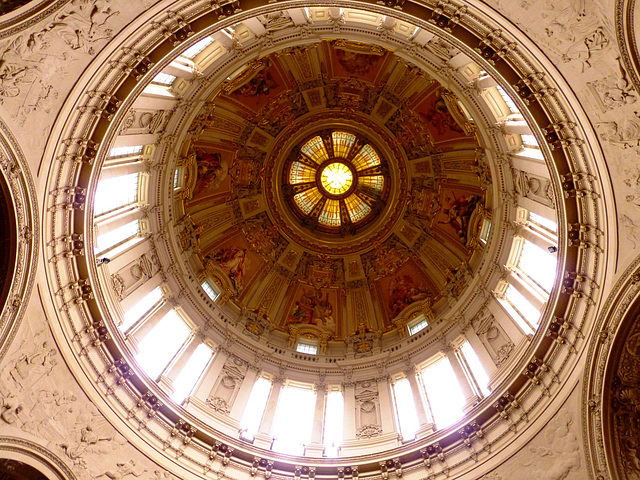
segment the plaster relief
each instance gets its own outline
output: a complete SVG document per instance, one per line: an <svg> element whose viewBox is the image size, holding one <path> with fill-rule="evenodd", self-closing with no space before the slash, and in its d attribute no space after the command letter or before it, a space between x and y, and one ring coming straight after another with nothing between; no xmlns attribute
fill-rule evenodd
<svg viewBox="0 0 640 480"><path fill-rule="evenodd" d="M587 477L585 470L579 443L579 422L574 419L574 413L568 410L566 405L529 444L496 470L482 477L481 480L505 480L509 479L530 480L582 480Z"/></svg>
<svg viewBox="0 0 640 480"><path fill-rule="evenodd" d="M0 371L0 430L5 435L34 438L39 444L64 460L79 480L108 479L114 480L135 477L157 468L131 446L98 411L94 404L85 396L63 362L55 342L46 325L47 320L40 309L30 304L25 318L29 320L21 326L21 342L15 342L11 347Z"/></svg>

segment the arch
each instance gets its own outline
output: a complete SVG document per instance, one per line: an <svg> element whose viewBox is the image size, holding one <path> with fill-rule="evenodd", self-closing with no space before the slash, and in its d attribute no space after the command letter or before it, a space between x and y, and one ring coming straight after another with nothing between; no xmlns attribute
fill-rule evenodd
<svg viewBox="0 0 640 480"><path fill-rule="evenodd" d="M638 449L638 440L640 433L638 426L638 409L640 399L640 258L637 258L624 273L608 298L591 340L589 350L591 363L586 371L583 392L583 423L588 433L585 437L586 449L590 457L590 465L595 478L609 478L606 474L610 471L610 478L635 479L640 473L640 453Z"/></svg>
<svg viewBox="0 0 640 480"><path fill-rule="evenodd" d="M0 184L1 194L0 206L2 218L0 228L3 246L2 251L3 258L0 262L0 278L3 282L3 287L0 293L0 360L4 357L13 338L17 332L24 308L30 296L36 273L35 269L27 267L36 264L39 227L35 189L26 161L14 137L4 122L0 119Z"/></svg>
<svg viewBox="0 0 640 480"><path fill-rule="evenodd" d="M6 436L0 437L0 456L3 460L0 464L0 473L8 474L7 478L12 478L11 473L7 471L3 471L6 467L11 466L17 468L22 475L14 477L23 480L76 480L77 478L73 472L56 454L32 441L21 438Z"/></svg>

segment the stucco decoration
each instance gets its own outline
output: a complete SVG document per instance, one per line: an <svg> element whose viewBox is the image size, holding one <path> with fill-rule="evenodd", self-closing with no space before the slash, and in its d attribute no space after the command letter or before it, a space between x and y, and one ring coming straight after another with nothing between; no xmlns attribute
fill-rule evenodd
<svg viewBox="0 0 640 480"><path fill-rule="evenodd" d="M516 478L520 480L581 480L587 478L587 474L579 440L580 436L580 427L577 412L577 402L580 392L576 389L570 399L531 442L509 460L492 472L483 476L480 480L504 480Z"/></svg>
<svg viewBox="0 0 640 480"><path fill-rule="evenodd" d="M138 477L146 472L161 471L130 446L127 442L99 412L78 387L69 371L64 366L57 347L47 327L46 318L38 305L30 304L28 308L28 321L21 325L21 341L12 345L0 371L0 430L5 435L36 440L37 448L63 465L65 473L61 478L88 480L98 478L116 480ZM4 438L0 436L0 456L4 448Z"/></svg>
<svg viewBox="0 0 640 480"><path fill-rule="evenodd" d="M35 195L35 188L26 161L15 139L4 123L0 121L0 174L4 177L11 197L9 201L13 203L17 241L15 257L15 266L10 267L14 270L8 281L11 285L5 305L0 305L0 360L2 360L12 339L15 335L24 309L24 305L28 299L32 288L35 275L35 271L24 267L35 264L37 260L37 251L35 247L39 237L39 225Z"/></svg>

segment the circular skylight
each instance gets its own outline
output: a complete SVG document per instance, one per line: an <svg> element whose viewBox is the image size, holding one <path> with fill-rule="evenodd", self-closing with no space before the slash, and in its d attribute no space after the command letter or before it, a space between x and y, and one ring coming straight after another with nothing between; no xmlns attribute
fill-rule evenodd
<svg viewBox="0 0 640 480"><path fill-rule="evenodd" d="M384 203L387 183L384 173L383 160L367 139L352 133L341 131L322 132L305 141L291 158L285 170L287 184L286 193L287 199L295 212L307 226L327 232L353 232L373 219Z"/></svg>

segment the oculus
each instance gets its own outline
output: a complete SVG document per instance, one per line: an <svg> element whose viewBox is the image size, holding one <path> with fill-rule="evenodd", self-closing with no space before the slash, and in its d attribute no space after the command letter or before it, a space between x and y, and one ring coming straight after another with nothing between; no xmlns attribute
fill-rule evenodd
<svg viewBox="0 0 640 480"><path fill-rule="evenodd" d="M284 195L292 210L306 227L327 233L352 234L375 218L385 206L388 194L389 174L385 161L367 138L347 131L333 130L313 135L292 151L284 170Z"/></svg>

